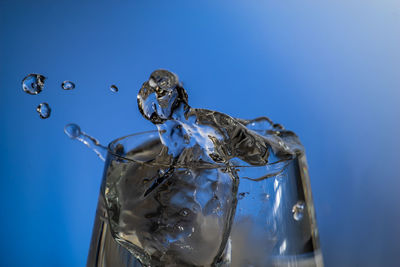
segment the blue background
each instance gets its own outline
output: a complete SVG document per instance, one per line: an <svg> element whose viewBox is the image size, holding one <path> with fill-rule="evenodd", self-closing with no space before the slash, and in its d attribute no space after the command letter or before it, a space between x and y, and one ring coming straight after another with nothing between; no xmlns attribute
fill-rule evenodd
<svg viewBox="0 0 400 267"><path fill-rule="evenodd" d="M137 112L136 93L153 69L166 68L178 74L189 93L191 106L213 109L238 117L249 118L266 115L298 133L307 149L314 198L323 253L326 266L398 266L400 262L400 177L399 172L400 126L399 122L400 78L400 2L396 0L352 0L318 1L314 0L248 1L26 1L0 0L0 193L1 209L0 232L0 266L85 266L103 167L93 152L63 135L63 128L66 123L75 122L86 132L106 143L120 136L154 128ZM44 92L34 97L21 90L22 77L33 72L47 76ZM35 110L41 101L47 101L52 106L52 116L46 120L41 120ZM63 91L59 86L64 79L76 82L75 91ZM120 92L114 95L108 88L113 82L119 86Z"/></svg>

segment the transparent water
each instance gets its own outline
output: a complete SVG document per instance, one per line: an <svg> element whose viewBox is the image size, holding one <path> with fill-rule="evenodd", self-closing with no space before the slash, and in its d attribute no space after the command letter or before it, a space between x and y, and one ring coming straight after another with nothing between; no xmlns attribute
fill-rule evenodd
<svg viewBox="0 0 400 267"><path fill-rule="evenodd" d="M69 81L64 81L63 83L62 81L61 88L64 90L71 90L75 89L75 84L73 82Z"/></svg>
<svg viewBox="0 0 400 267"><path fill-rule="evenodd" d="M109 159L106 166L97 219L88 262L88 266L109 266L103 262L113 261L108 255L121 252L122 266L136 265L135 257L145 266L322 266L319 250L318 237L306 163L302 145L295 134L265 117L252 120L235 119L225 114L214 111L191 108L188 103L188 96L174 73L163 70L152 72L149 80L144 83L138 95L138 105L142 115L156 125L159 135L130 150L120 144L114 148L115 159ZM109 234L118 244L101 245ZM100 224L106 237L98 237Z"/></svg>
<svg viewBox="0 0 400 267"><path fill-rule="evenodd" d="M146 197L144 195L160 177L159 167L139 163L156 157L163 147L156 135L152 142L145 143L126 153L122 150L121 146L115 148L124 158L138 161L121 160L109 156L106 165L87 266L143 266L136 259L140 259L145 266L323 266L319 250L318 235L315 221L305 158L301 155L291 162L280 175L259 181L245 179L227 180L233 178L231 173L226 173L219 169L202 169L189 173L186 167L174 173L170 180L152 190ZM225 196L236 211L233 220L229 222L229 205L221 205L218 200ZM300 201L305 203L301 218L294 218L292 208ZM231 181L239 182L232 189L238 192L247 192L229 197ZM224 245L225 249L216 263L212 263ZM222 240L225 231L229 235L225 244ZM214 173L221 173L225 176L219 179ZM233 205L236 199L238 205ZM214 187L220 188L215 192Z"/></svg>
<svg viewBox="0 0 400 267"><path fill-rule="evenodd" d="M117 86L113 84L113 85L110 86L110 90L114 93L118 92L119 90Z"/></svg>
<svg viewBox="0 0 400 267"><path fill-rule="evenodd" d="M161 266L165 264L187 264L199 266L208 266L217 261L222 253L229 236L230 225L235 211L236 203L237 179L230 173L217 168L204 169L196 168L181 168L171 169L167 167L160 171L158 166L135 164L122 164L113 162L107 170L105 194L110 218L111 228L117 240L123 244L129 250L138 256L143 262L152 266ZM153 143L152 147L148 147L145 154L139 154L134 151L126 156L146 161L156 158L163 146L159 143Z"/></svg>
<svg viewBox="0 0 400 267"><path fill-rule="evenodd" d="M25 93L32 95L36 95L42 92L44 88L45 84L46 77L40 74L31 73L24 77L22 81L22 88ZM37 106L36 110L39 115L41 119L47 119L50 117L51 113L51 109L50 105L46 102L42 102ZM73 82L69 81L65 81L61 83L61 88L65 90L71 90L75 88L75 84Z"/></svg>
<svg viewBox="0 0 400 267"><path fill-rule="evenodd" d="M45 119L49 118L51 114L51 109L48 103L44 102L38 105L36 110L38 113L40 117L40 118Z"/></svg>
<svg viewBox="0 0 400 267"><path fill-rule="evenodd" d="M40 93L43 90L46 77L40 74L28 74L22 81L22 88L24 91L25 92L32 95L36 95Z"/></svg>
<svg viewBox="0 0 400 267"><path fill-rule="evenodd" d="M64 133L70 138L74 140L77 140L84 144L89 148L96 153L99 158L104 161L105 159L105 155L106 147L100 144L100 142L95 138L89 135L82 131L78 125L73 123L71 123L64 126Z"/></svg>

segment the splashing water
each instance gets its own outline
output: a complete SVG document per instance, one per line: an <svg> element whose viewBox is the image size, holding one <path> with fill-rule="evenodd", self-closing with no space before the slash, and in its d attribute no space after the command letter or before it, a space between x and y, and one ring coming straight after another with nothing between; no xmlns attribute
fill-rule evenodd
<svg viewBox="0 0 400 267"><path fill-rule="evenodd" d="M75 89L75 84L73 82L69 81L65 81L63 82L62 82L61 86L63 90L71 90Z"/></svg>
<svg viewBox="0 0 400 267"><path fill-rule="evenodd" d="M119 90L117 86L113 84L113 85L110 86L110 90L114 93L118 92Z"/></svg>
<svg viewBox="0 0 400 267"><path fill-rule="evenodd" d="M44 102L38 105L36 110L38 113L41 119L46 119L50 117L51 113L51 109L48 103Z"/></svg>
<svg viewBox="0 0 400 267"><path fill-rule="evenodd" d="M270 166L269 171L265 176L251 179L263 179L277 174L297 152L303 150L302 146L294 132L283 130L283 126L273 123L270 119L263 117L251 120L236 119L220 112L193 108L188 105L188 96L184 88L180 84L176 75L166 70L157 70L151 74L149 81L144 83L137 97L139 109L143 116L157 126L162 143L168 148L166 152L170 157L170 164L179 164L186 165L200 159L211 164L226 164L238 166Z"/></svg>
<svg viewBox="0 0 400 267"><path fill-rule="evenodd" d="M95 138L83 132L77 124L71 123L66 125L65 124L64 130L65 134L70 138L74 140L77 140L81 142L94 151L101 160L105 161L105 156L107 152L107 148L105 146L101 145L99 141Z"/></svg>
<svg viewBox="0 0 400 267"><path fill-rule="evenodd" d="M183 266L215 266L217 259L225 259L230 262L230 253L239 255L238 245L231 243L229 235L237 205L250 200L253 195L246 191L238 192L239 179L249 179L255 181L263 181L270 177L277 177L303 149L296 135L279 124L273 123L267 116L250 120L238 119L216 111L193 108L188 104L188 95L176 75L166 70L157 70L152 73L148 81L144 82L137 96L137 102L139 110L143 116L157 127L159 135L159 143L149 143L139 148L148 165L131 163L127 165L111 164L107 171L105 194L112 235L118 242L141 260L145 265L160 266L179 264ZM269 195L264 192L260 201L273 203ZM261 168L263 176L255 176L257 168ZM262 239L271 246L276 241ZM265 251L262 251L260 261L265 258ZM129 158L129 152L123 155ZM274 209L278 209L279 202ZM246 256L240 258L246 260Z"/></svg>
<svg viewBox="0 0 400 267"><path fill-rule="evenodd" d="M40 74L28 74L22 81L22 89L27 93L32 95L36 95L40 93L43 90L46 77Z"/></svg>

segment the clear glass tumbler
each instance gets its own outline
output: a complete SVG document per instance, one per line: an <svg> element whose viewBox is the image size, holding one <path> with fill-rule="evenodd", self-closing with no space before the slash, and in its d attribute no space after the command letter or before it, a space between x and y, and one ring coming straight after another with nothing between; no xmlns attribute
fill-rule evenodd
<svg viewBox="0 0 400 267"><path fill-rule="evenodd" d="M261 177L268 166L260 167L244 167L232 166L223 168L201 162L188 166L170 166L152 163L163 148L157 130L122 137L110 143L99 198L88 259L87 266L117 267L122 266L266 266L323 266L305 156L301 152L277 175L264 179L248 179L244 177Z"/></svg>

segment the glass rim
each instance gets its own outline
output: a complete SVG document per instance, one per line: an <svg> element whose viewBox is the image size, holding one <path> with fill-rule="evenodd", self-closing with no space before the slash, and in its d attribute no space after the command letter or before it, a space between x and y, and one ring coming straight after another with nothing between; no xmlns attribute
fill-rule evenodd
<svg viewBox="0 0 400 267"><path fill-rule="evenodd" d="M147 131L139 132L131 134L126 135L113 140L108 144L107 149L108 154L110 154L114 157L118 158L125 161L137 163L145 165L165 167L171 167L173 164L166 164L150 162L142 161L130 158L125 157L118 154L113 151L112 147L116 145L119 141L124 140L128 138L141 135L153 133L158 133L158 130L149 130ZM194 168L216 169L239 168L256 168L265 167L285 162L286 161L290 161L294 158L284 159L264 165L240 165L230 164L232 165L204 162L199 163L197 164L173 165L174 167L181 168L186 168L190 167L191 168L196 167Z"/></svg>

